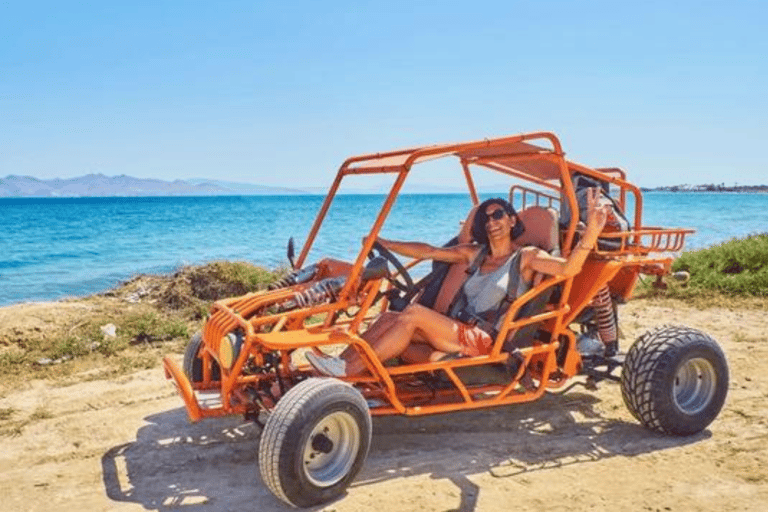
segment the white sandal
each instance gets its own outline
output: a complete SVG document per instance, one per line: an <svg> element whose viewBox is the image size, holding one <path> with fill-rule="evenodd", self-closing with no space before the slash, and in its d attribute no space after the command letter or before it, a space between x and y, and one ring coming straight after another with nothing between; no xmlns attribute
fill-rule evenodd
<svg viewBox="0 0 768 512"><path fill-rule="evenodd" d="M313 368L321 374L326 376L339 377L345 377L347 364L345 360L337 357L324 356L320 356L309 350L305 355L307 360Z"/></svg>

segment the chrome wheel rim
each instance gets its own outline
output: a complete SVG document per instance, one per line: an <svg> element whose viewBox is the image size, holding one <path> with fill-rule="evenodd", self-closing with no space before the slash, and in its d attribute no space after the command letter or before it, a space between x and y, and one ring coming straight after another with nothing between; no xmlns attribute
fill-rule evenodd
<svg viewBox="0 0 768 512"><path fill-rule="evenodd" d="M302 463L306 477L313 484L319 487L328 487L338 482L348 474L354 462L361 443L361 436L360 429L355 419L349 412L337 411L321 419L315 426L310 434L304 447Z"/></svg>
<svg viewBox="0 0 768 512"><path fill-rule="evenodd" d="M678 408L686 414L693 415L702 411L711 401L715 393L717 378L713 365L704 358L693 358L686 361L679 367L675 376L673 391L674 400Z"/></svg>

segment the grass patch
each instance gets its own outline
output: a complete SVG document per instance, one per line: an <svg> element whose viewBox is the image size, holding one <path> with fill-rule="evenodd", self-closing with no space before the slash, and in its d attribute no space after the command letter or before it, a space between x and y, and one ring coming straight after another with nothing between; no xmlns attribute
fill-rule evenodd
<svg viewBox="0 0 768 512"><path fill-rule="evenodd" d="M681 284L673 279L666 279L668 287L663 290L654 288L649 280L641 280L635 291L635 297L660 300L681 301L689 305L700 308L718 307L755 309L768 307L768 234L757 234L741 239L733 239L715 246L695 251L684 252L672 265L673 272L684 271L690 273L690 281Z"/></svg>
<svg viewBox="0 0 768 512"><path fill-rule="evenodd" d="M37 338L25 339L21 346L15 346L0 353L0 368L5 378L3 388L7 389L21 385L23 380L32 378L61 379L68 380L80 373L96 368L104 368L104 376L114 376L142 369L154 367L159 363L163 353L177 351L185 346L188 340L191 325L182 317L157 310L150 305L138 305L126 309L116 302L112 314L101 312L84 320L78 317L75 324ZM101 329L105 324L114 324L116 337L105 336Z"/></svg>
<svg viewBox="0 0 768 512"><path fill-rule="evenodd" d="M220 298L220 293L211 293L205 289L216 290L223 288L228 292L240 289L244 294L264 288L278 277L277 273L243 262L227 262L221 261L202 267L200 272L196 273L198 286L199 297L204 299L207 294L211 299ZM209 281L198 278L205 275L213 279ZM230 295L237 295L236 292Z"/></svg>
<svg viewBox="0 0 768 512"><path fill-rule="evenodd" d="M677 283L667 279L668 287L665 291L652 286L653 278L639 281L633 295L637 299L646 299L651 300L656 304L667 304L671 305L682 304L700 309L719 308L724 308L732 310L741 309L768 309L768 297L761 297L745 296L713 290L694 288Z"/></svg>
<svg viewBox="0 0 768 512"><path fill-rule="evenodd" d="M189 335L189 330L185 322L180 319L161 315L153 311L134 315L124 319L121 325L122 329L118 328L122 332L119 336L131 344L142 343L157 341L167 341L176 338L187 338Z"/></svg>
<svg viewBox="0 0 768 512"><path fill-rule="evenodd" d="M4 422L0 427L0 436L9 436L14 437L22 434L24 428L29 425L38 421L53 418L53 414L45 407L38 407L26 419L13 421L9 421L18 411L12 408L0 409L0 421Z"/></svg>
<svg viewBox="0 0 768 512"><path fill-rule="evenodd" d="M117 355L131 345L171 341L175 339L186 339L189 334L189 328L184 320L170 316L145 308L144 310L107 317L101 316L90 319L64 335L50 338L48 345L37 346L37 351L42 357L54 360L74 358L96 353L109 357ZM106 336L100 329L107 324L114 324L116 337Z"/></svg>
<svg viewBox="0 0 768 512"><path fill-rule="evenodd" d="M47 409L43 407L39 407L29 416L29 422L39 421L40 420L49 419L53 417L53 414Z"/></svg>
<svg viewBox="0 0 768 512"><path fill-rule="evenodd" d="M32 361L32 357L30 353L18 349L16 350L11 350L0 353L0 371L5 375L12 373L13 369L29 363Z"/></svg>
<svg viewBox="0 0 768 512"><path fill-rule="evenodd" d="M282 275L283 271L270 271L245 262L235 262L217 261L202 266L184 267L172 276L170 282L161 294L160 301L161 306L167 309L182 312L189 318L203 318L210 308L211 302L225 298L242 295L264 289Z"/></svg>
<svg viewBox="0 0 768 512"><path fill-rule="evenodd" d="M14 422L9 424L0 426L0 437L6 436L15 437L21 435L26 424L25 422Z"/></svg>
<svg viewBox="0 0 768 512"><path fill-rule="evenodd" d="M736 331L733 335L733 340L738 343L755 343L764 342L768 341L768 339L764 336L759 337L755 336L750 336L741 331Z"/></svg>
<svg viewBox="0 0 768 512"><path fill-rule="evenodd" d="M688 271L691 276L689 288L696 290L709 290L731 295L759 297L768 297L768 232L749 236L742 239L733 239L709 248L690 252L684 252L673 264L673 271Z"/></svg>
<svg viewBox="0 0 768 512"><path fill-rule="evenodd" d="M285 271L272 272L248 263L220 261L200 266L184 267L172 275L164 276L141 275L135 277L114 290L95 296L63 304L42 305L28 314L37 321L24 321L12 326L0 327L0 369L4 377L0 390L0 396L11 389L17 389L30 379L50 379L62 383L99 378L112 378L139 370L157 367L163 355L184 350L192 332L200 328L200 321L210 310L212 301L260 290L280 277ZM107 324L115 325L115 336L105 336L101 328Z"/></svg>

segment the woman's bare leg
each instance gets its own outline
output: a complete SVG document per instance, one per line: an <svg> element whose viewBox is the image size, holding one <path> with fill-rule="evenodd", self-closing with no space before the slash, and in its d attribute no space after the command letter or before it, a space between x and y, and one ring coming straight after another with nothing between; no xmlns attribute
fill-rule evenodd
<svg viewBox="0 0 768 512"><path fill-rule="evenodd" d="M458 334L459 324L455 321L432 310L413 303L391 320L384 320L389 324L389 328L381 328L381 334L375 338L368 340L380 361L400 355L407 348L417 331L432 347L444 352L455 352L463 350L458 341ZM347 363L347 375L355 375L360 373L367 367L355 349L349 349L342 355Z"/></svg>
<svg viewBox="0 0 768 512"><path fill-rule="evenodd" d="M424 363L431 360L431 356L435 351L429 343L421 342L415 340L398 356L407 363L412 364Z"/></svg>
<svg viewBox="0 0 768 512"><path fill-rule="evenodd" d="M400 313L396 312L384 312L375 320L365 332L361 334L361 337L370 343L373 340L377 339L397 321L397 318Z"/></svg>
<svg viewBox="0 0 768 512"><path fill-rule="evenodd" d="M383 335L396 321L399 313L395 312L384 312L378 316L378 317L360 337L367 341L369 343ZM357 350L351 346L348 346L340 355L340 357L348 361L357 354Z"/></svg>
<svg viewBox="0 0 768 512"><path fill-rule="evenodd" d="M418 331L413 334L412 343L398 356L404 361L410 364L426 362L430 360L430 356L433 352L433 348L425 340ZM383 335L397 320L399 313L395 312L384 312L376 320L361 336L364 339L370 343ZM356 350L350 347L344 351L341 356L348 361L352 352L357 353Z"/></svg>

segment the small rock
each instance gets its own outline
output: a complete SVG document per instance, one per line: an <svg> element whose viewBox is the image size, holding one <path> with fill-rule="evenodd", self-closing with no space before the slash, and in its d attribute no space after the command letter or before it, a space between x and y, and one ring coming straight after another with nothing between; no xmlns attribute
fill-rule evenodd
<svg viewBox="0 0 768 512"><path fill-rule="evenodd" d="M105 338L115 338L116 336L116 327L114 324L110 323L100 327L100 329L103 334Z"/></svg>
<svg viewBox="0 0 768 512"><path fill-rule="evenodd" d="M97 341L95 342L93 342L88 345L88 349L91 351L93 351L97 349L101 346L101 343Z"/></svg>
<svg viewBox="0 0 768 512"><path fill-rule="evenodd" d="M53 363L53 360L52 360L48 358L41 358L35 363L42 366L49 365Z"/></svg>

